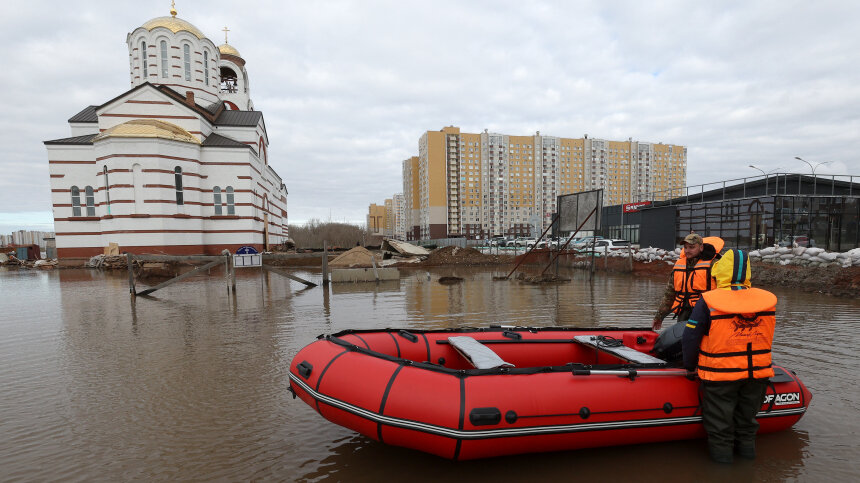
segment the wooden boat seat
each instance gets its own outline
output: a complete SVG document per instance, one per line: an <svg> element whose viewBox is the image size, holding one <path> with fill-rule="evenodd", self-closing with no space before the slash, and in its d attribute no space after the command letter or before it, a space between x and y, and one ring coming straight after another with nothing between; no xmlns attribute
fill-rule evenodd
<svg viewBox="0 0 860 483"><path fill-rule="evenodd" d="M514 367L514 365L506 362L491 349L473 338L468 336L455 336L447 338L449 342L455 349L459 353L476 368L481 369L489 369L501 367Z"/></svg>
<svg viewBox="0 0 860 483"><path fill-rule="evenodd" d="M599 336L591 335L580 335L574 336L574 340L578 343L619 358L627 362L641 364L666 364L666 361L660 359L626 346L620 344L616 345ZM612 339L613 343L617 339Z"/></svg>

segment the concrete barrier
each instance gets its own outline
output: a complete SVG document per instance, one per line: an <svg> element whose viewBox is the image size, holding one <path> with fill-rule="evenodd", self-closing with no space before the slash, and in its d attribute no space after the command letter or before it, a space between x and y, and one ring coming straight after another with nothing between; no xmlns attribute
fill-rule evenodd
<svg viewBox="0 0 860 483"><path fill-rule="evenodd" d="M394 268L350 268L346 269L331 269L331 283L348 282L359 282L376 281L378 276L378 280L384 281L387 280L396 280L400 277L398 269Z"/></svg>

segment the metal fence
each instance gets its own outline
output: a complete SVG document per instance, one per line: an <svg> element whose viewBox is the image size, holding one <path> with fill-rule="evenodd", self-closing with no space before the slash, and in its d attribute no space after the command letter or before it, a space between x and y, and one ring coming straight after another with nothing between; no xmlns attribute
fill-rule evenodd
<svg viewBox="0 0 860 483"><path fill-rule="evenodd" d="M698 201L714 201L725 198L727 192L733 193L739 188L742 192L741 197L747 197L746 190L752 183L757 187L760 182L764 180L764 192L755 194L769 194L773 195L784 194L841 195L860 196L860 190L855 186L860 180L860 176L854 175L808 175L800 173L773 173L764 175L731 179L708 183L644 193L637 193L633 195L633 202L648 201L661 201L671 204L687 203ZM718 193L723 193L723 197L714 199L710 197ZM837 188L844 188L845 192Z"/></svg>

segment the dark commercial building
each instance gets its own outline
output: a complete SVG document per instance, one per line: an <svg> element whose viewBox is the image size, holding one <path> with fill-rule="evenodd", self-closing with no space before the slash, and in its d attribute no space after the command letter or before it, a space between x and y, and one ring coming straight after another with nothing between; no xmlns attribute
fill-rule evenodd
<svg viewBox="0 0 860 483"><path fill-rule="evenodd" d="M749 181L726 181L718 188L664 201L657 201L638 207L638 211L624 213L624 205L607 206L602 211L602 235L611 238L625 238L644 247L650 246L668 249L674 249L688 233L695 232L705 236L718 236L724 239L727 247L755 249L778 244L785 246L815 246L831 251L845 251L860 246L857 223L860 216L860 185L858 176L809 176L797 174L775 174Z"/></svg>

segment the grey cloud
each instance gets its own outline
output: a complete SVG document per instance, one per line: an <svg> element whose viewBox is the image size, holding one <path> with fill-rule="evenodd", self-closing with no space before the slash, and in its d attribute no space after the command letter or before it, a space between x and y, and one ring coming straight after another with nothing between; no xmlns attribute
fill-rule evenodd
<svg viewBox="0 0 860 483"><path fill-rule="evenodd" d="M827 172L860 174L860 158L854 149L860 138L860 40L855 26L860 6L849 2L633 2L254 2L242 10L225 1L182 1L178 15L195 24L217 44L223 43L223 25L230 27L230 41L247 60L252 98L264 113L270 137L270 160L289 188L289 209L292 222L316 218L363 221L367 206L401 190L400 161L416 153L420 134L453 123L468 132L492 131L525 135L535 133L568 137L589 136L684 144L689 147L688 184L695 184L758 174L747 165L807 172L809 167L792 158L799 155L816 162L831 161ZM128 89L126 34L150 18L167 14L163 6L109 2L64 2L61 9L48 2L10 11L0 21L0 41L7 46L4 71L8 73L0 129L0 205L26 211L51 210L43 140L69 136L65 120L88 104L99 104Z"/></svg>

